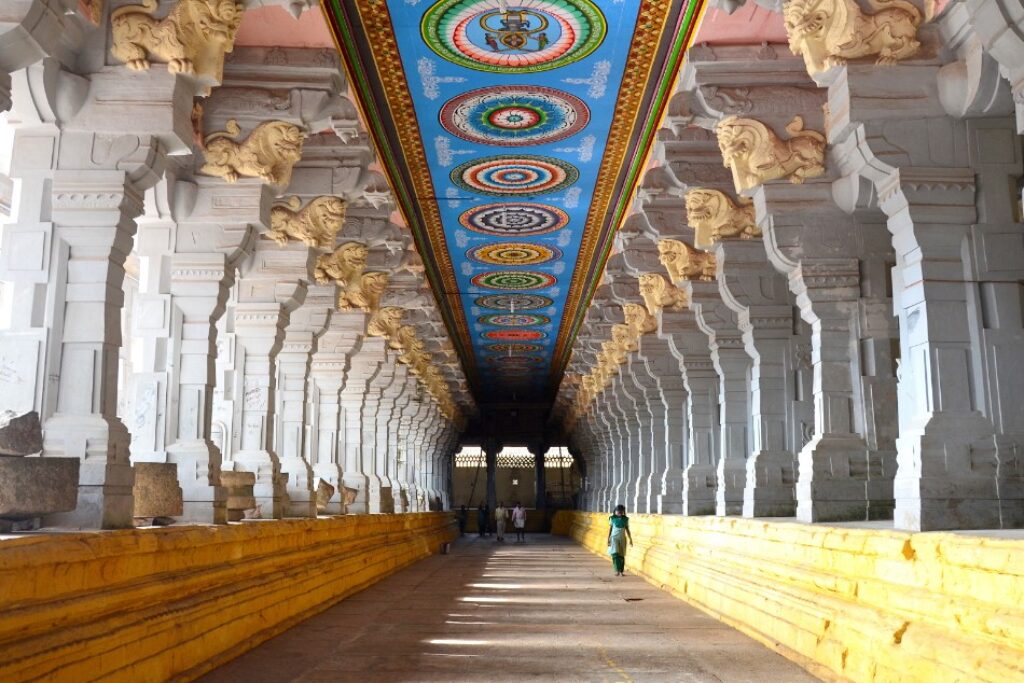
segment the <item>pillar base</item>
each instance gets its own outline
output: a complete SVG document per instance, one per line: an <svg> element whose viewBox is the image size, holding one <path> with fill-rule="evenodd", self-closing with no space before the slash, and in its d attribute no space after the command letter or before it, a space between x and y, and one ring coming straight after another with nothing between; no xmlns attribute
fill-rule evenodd
<svg viewBox="0 0 1024 683"><path fill-rule="evenodd" d="M369 498L368 494L369 484L368 478L364 475L359 473L355 473L345 472L343 478L343 493L345 487L356 491L354 499L346 503L346 514L368 514L370 510L368 502Z"/></svg>
<svg viewBox="0 0 1024 683"><path fill-rule="evenodd" d="M183 508L180 519L190 522L214 524L227 524L227 491L220 483L214 484L212 478L219 481L219 464L222 456L216 447L205 441L179 442L167 447L167 462L177 465L178 482L182 491ZM219 463L216 470L212 471L211 462Z"/></svg>
<svg viewBox="0 0 1024 683"><path fill-rule="evenodd" d="M899 471L894 483L895 505L894 523L897 528L918 531L984 528L1010 528L1024 526L1019 468L1015 476L1009 467L1004 474L1000 460L1010 461L1017 446L1009 439L995 435L991 423L979 413L960 415L933 413L923 429L914 429L897 439Z"/></svg>
<svg viewBox="0 0 1024 683"><path fill-rule="evenodd" d="M743 517L793 517L796 511L795 488L796 462L793 454L785 451L759 451L747 459L742 513Z"/></svg>
<svg viewBox="0 0 1024 683"><path fill-rule="evenodd" d="M639 513L651 513L651 493L652 489L650 479L652 475L648 475L641 478L635 487L636 491L634 506L634 510Z"/></svg>
<svg viewBox="0 0 1024 683"><path fill-rule="evenodd" d="M799 453L799 475L796 487L797 501L797 518L804 522L834 522L891 519L893 510L892 477L894 470L894 454L890 451L869 451L863 440L857 437L826 435L817 435Z"/></svg>
<svg viewBox="0 0 1024 683"><path fill-rule="evenodd" d="M308 518L317 516L316 503L315 480L313 470L302 458L285 458L281 460L282 473L288 474L288 482L287 491L289 502L284 511L284 516L294 518Z"/></svg>
<svg viewBox="0 0 1024 683"><path fill-rule="evenodd" d="M44 523L48 526L57 526L85 529L116 529L133 527L133 497L134 471L127 457L129 435L124 425L118 419L108 419L100 415L65 415L57 414L47 420L44 427L44 457L80 457L78 501L75 510L47 516ZM75 449L84 444L84 452L80 453Z"/></svg>
<svg viewBox="0 0 1024 683"><path fill-rule="evenodd" d="M287 477L281 473L280 465L269 451L263 450L238 451L233 458L233 470L243 472L250 472L256 475L256 479L253 489L253 496L256 504L260 510L261 518L283 519L287 498Z"/></svg>
<svg viewBox="0 0 1024 683"><path fill-rule="evenodd" d="M344 483L342 470L335 462L313 465L314 479L318 483L321 478L335 488L335 493L328 502L325 511L318 514L333 515L343 515L346 511L344 501Z"/></svg>
<svg viewBox="0 0 1024 683"><path fill-rule="evenodd" d="M717 473L713 465L698 465L694 464L687 467L684 472L682 499L683 514L689 516L710 515L715 514L716 504Z"/></svg>
<svg viewBox="0 0 1024 683"><path fill-rule="evenodd" d="M715 496L715 514L719 516L741 515L743 511L744 493L746 474L746 464L745 460L729 459L721 460L716 470L717 474L717 486Z"/></svg>

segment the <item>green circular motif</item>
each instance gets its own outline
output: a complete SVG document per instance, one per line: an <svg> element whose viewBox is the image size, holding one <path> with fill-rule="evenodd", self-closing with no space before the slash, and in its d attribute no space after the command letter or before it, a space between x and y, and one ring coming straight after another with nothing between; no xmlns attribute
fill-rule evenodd
<svg viewBox="0 0 1024 683"><path fill-rule="evenodd" d="M580 60L594 52L604 39L608 28L603 14L591 0L532 0L527 6L509 6L496 0L440 0L425 12L421 25L422 38L434 52L450 62L475 70L506 73L528 73L555 69Z"/></svg>

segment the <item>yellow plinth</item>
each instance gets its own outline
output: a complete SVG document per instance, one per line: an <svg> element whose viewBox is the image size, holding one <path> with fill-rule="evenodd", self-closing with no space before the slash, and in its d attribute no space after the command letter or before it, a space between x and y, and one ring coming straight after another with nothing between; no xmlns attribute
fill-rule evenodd
<svg viewBox="0 0 1024 683"><path fill-rule="evenodd" d="M914 681L933 683L1024 681L1024 541L945 533L911 533L760 521L737 518L631 515L630 526L636 545L627 552L626 568L758 639L826 680L907 683ZM561 512L555 516L553 532L570 536L595 553L607 553L608 514Z"/></svg>
<svg viewBox="0 0 1024 683"><path fill-rule="evenodd" d="M268 521L216 527L186 527L25 537L0 542L0 681L141 681L189 680L403 567L434 552L457 535L454 517L446 512L399 515L352 516L333 519Z"/></svg>

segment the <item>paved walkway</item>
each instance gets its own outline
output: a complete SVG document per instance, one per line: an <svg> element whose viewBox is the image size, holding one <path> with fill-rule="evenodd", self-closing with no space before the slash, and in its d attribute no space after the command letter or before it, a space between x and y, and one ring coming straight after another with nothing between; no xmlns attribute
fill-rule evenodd
<svg viewBox="0 0 1024 683"><path fill-rule="evenodd" d="M608 563L564 538L531 535L524 546L469 537L453 545L451 554L434 556L406 569L289 630L201 679L206 683L480 682L540 681L726 683L804 683L818 680L758 643L634 576L615 578Z"/></svg>

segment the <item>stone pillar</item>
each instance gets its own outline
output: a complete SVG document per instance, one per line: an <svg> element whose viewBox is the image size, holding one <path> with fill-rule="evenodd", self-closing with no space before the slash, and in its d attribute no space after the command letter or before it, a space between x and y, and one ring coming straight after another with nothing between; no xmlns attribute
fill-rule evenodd
<svg viewBox="0 0 1024 683"><path fill-rule="evenodd" d="M53 367L58 368L55 412L45 421L43 457L75 457L81 459L78 507L74 512L55 515L48 523L89 528L131 527L133 510L132 486L134 479L129 458L129 433L117 416L117 359L121 340L120 319L125 256L130 252L136 217L143 212L142 196L123 171L57 171L54 175L51 204L53 227L52 238L60 264L56 293L61 303L54 306L59 316L54 328Z"/></svg>
<svg viewBox="0 0 1024 683"><path fill-rule="evenodd" d="M290 315L304 300L307 286L306 275L311 269L313 252L307 247L293 243L281 248L261 240L252 259L243 266L238 285L238 302L235 309L234 327L242 371L242 392L240 448L233 456L235 470L256 473L254 495L263 515L281 518L288 509L286 477L282 473L279 455L275 450L274 428L278 369L277 365Z"/></svg>
<svg viewBox="0 0 1024 683"><path fill-rule="evenodd" d="M486 467L486 497L489 514L493 515L493 511L497 505L496 486L497 457L502 447L498 442L490 441L483 445Z"/></svg>
<svg viewBox="0 0 1024 683"><path fill-rule="evenodd" d="M723 300L736 314L746 353L751 359L750 375L751 451L746 463L746 474L743 498L743 515L749 517L786 517L795 515L794 485L796 478L795 446L787 439L787 416L793 409L792 383L786 375L791 353L795 344L793 310L785 280L776 273L767 259L763 244L758 240L717 240L712 248L717 264L717 280Z"/></svg>
<svg viewBox="0 0 1024 683"><path fill-rule="evenodd" d="M393 499L391 491L391 483L387 469L387 435L386 431L389 396L384 393L394 382L397 366L392 354L384 346L380 368L368 386L364 403L362 432L364 473L368 483L368 504L370 513L393 512Z"/></svg>
<svg viewBox="0 0 1024 683"><path fill-rule="evenodd" d="M663 309L660 313L661 319L659 338L667 340L669 351L677 360L688 395L686 407L689 426L687 451L689 455L683 474L683 515L713 515L716 505L717 473L716 466L719 450L718 402L721 382L712 360L706 335L697 327L696 316L690 311L671 312Z"/></svg>
<svg viewBox="0 0 1024 683"><path fill-rule="evenodd" d="M344 439L344 486L356 491L355 499L348 507L348 513L365 514L369 513L368 480L364 463L362 432L364 403L369 384L375 377L383 360L384 350L384 343L382 339L363 338L356 351L351 357L349 367L341 393ZM364 318L363 330L365 330L365 314L361 314Z"/></svg>
<svg viewBox="0 0 1024 683"><path fill-rule="evenodd" d="M156 216L141 224L137 244L145 273L133 320L134 333L144 341L142 368L134 376L132 443L133 460L176 463L183 496L183 520L207 523L226 523L226 495L219 481L223 454L211 440L214 389L216 384L215 360L219 348L228 355L227 344L218 344L217 321L224 315L237 264L254 248L257 227L265 224L273 191L260 181L242 180L233 185L201 176L189 182L169 174L147 197Z"/></svg>
<svg viewBox="0 0 1024 683"><path fill-rule="evenodd" d="M282 472L288 475L287 487L289 503L284 515L291 517L316 517L316 481L311 463L306 457L304 442L309 438L309 422L314 420L306 412L312 356L317 348L320 337L326 328L336 295L334 286L318 286L307 289L304 303L290 314L282 346L276 362L278 390L275 394L276 427L274 433L274 450L279 454Z"/></svg>
<svg viewBox="0 0 1024 683"><path fill-rule="evenodd" d="M641 338L638 359L642 364L656 394L650 405L655 414L652 424L654 434L653 465L651 480L652 503L650 511L659 514L682 514L683 471L687 461L688 432L685 408L688 398L678 361L673 357L667 341L654 335L646 335Z"/></svg>
<svg viewBox="0 0 1024 683"><path fill-rule="evenodd" d="M698 325L708 337L712 361L720 379L719 390L719 454L717 466L716 515L737 515L742 513L743 493L745 485L746 459L749 449L749 385L751 361L745 350L735 314L723 304L715 282L689 281L686 286Z"/></svg>
<svg viewBox="0 0 1024 683"><path fill-rule="evenodd" d="M535 479L535 497L534 506L541 515L545 515L547 507L547 488L545 456L550 447L547 444L542 443L534 445L531 449L531 452L534 457Z"/></svg>

